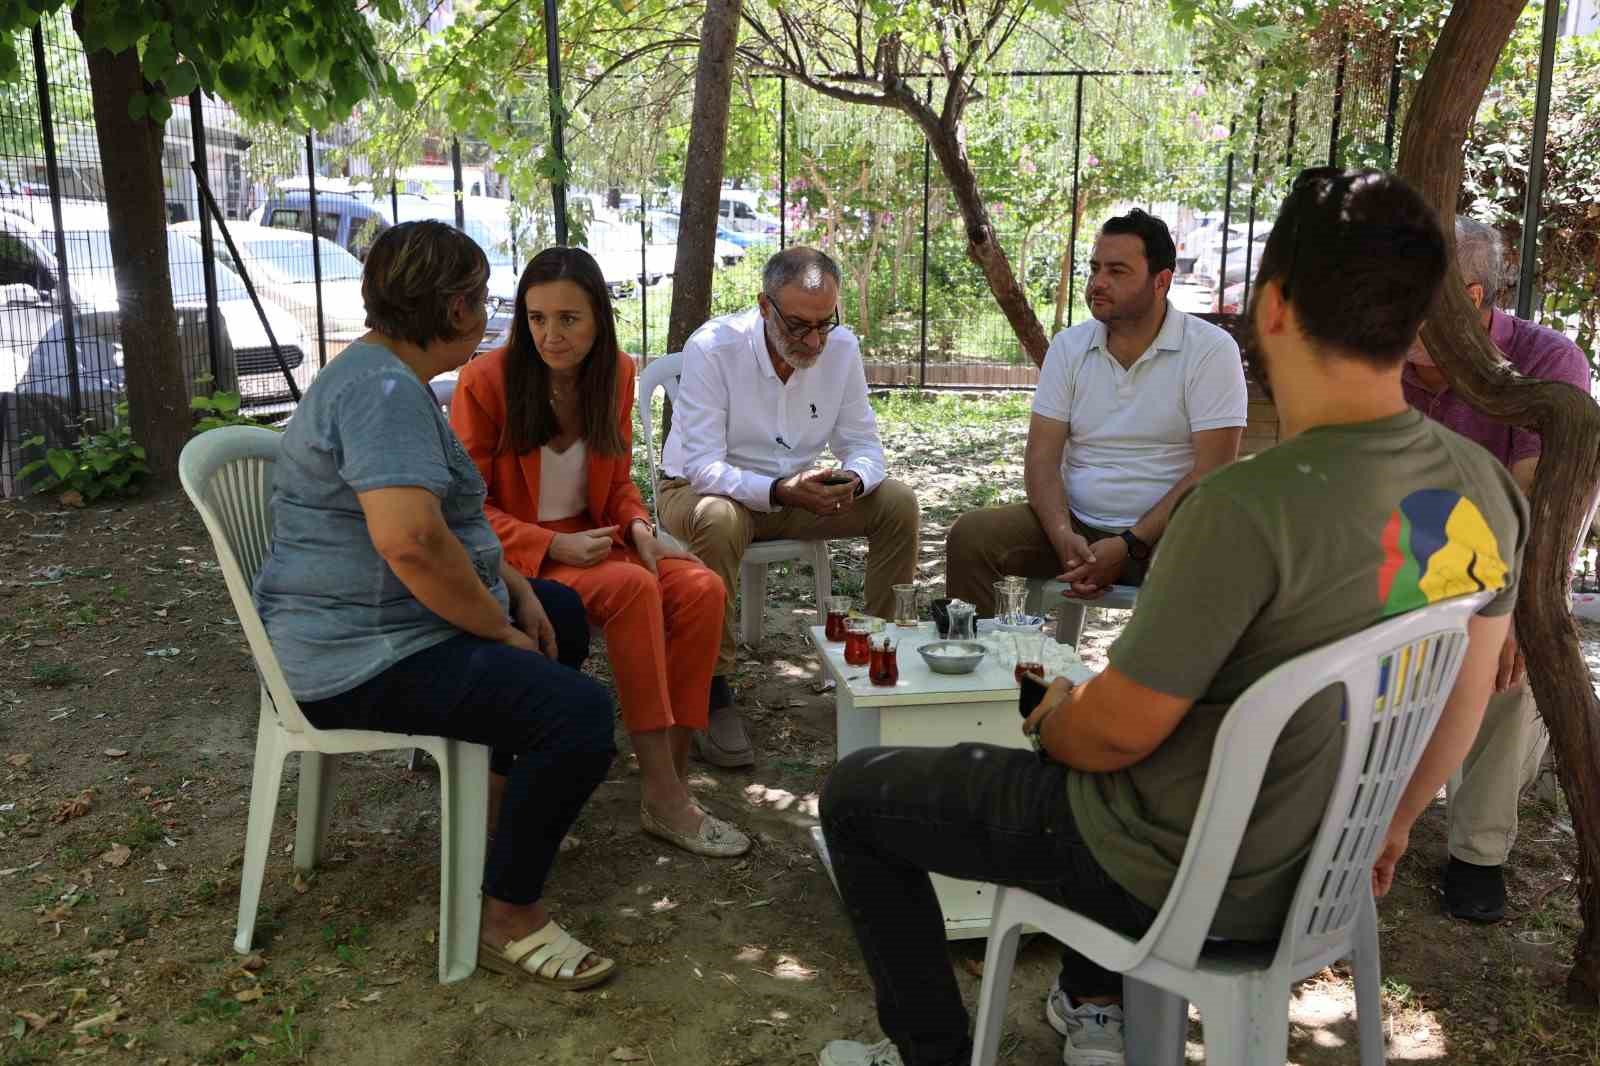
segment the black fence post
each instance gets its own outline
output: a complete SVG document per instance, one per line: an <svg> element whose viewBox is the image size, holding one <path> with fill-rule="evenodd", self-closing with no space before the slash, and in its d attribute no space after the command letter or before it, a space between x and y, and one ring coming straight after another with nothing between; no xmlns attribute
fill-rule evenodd
<svg viewBox="0 0 1600 1066"><path fill-rule="evenodd" d="M465 231L464 190L464 180L459 138L453 136L451 150L451 161L453 176L454 200L454 214L456 227L460 230Z"/></svg>
<svg viewBox="0 0 1600 1066"><path fill-rule="evenodd" d="M397 224L401 221L399 217L397 182L392 180L390 193L392 217L392 223Z"/></svg>
<svg viewBox="0 0 1600 1066"><path fill-rule="evenodd" d="M1263 129L1264 95L1258 97L1258 103L1252 163L1251 188L1248 207L1247 239L1242 297L1238 305L1240 314L1248 306L1253 273L1253 253L1260 168L1261 144ZM1226 290L1226 265L1224 260L1223 270L1224 278L1223 287L1224 295Z"/></svg>
<svg viewBox="0 0 1600 1066"><path fill-rule="evenodd" d="M647 219L648 190L647 183L642 183L640 195L641 276L640 281L641 331L641 353L643 364L647 365L648 361L648 252L649 235Z"/></svg>
<svg viewBox="0 0 1600 1066"><path fill-rule="evenodd" d="M1066 324L1070 327L1073 323L1075 307L1076 244L1078 236L1079 216L1079 190L1084 84L1084 75L1080 72L1076 78L1072 192L1071 219L1069 227L1068 268L1068 299Z"/></svg>
<svg viewBox="0 0 1600 1066"><path fill-rule="evenodd" d="M557 0L543 0L543 20L546 37L547 76L551 119L551 146L560 169L560 177L552 183L552 194L556 245L567 245L568 237L564 137L563 129L564 121L560 72L559 21L557 11Z"/></svg>
<svg viewBox="0 0 1600 1066"><path fill-rule="evenodd" d="M1344 98L1344 89L1349 41L1347 31L1341 31L1340 40L1340 52L1336 70L1328 160L1329 167L1339 165L1339 146Z"/></svg>
<svg viewBox="0 0 1600 1066"><path fill-rule="evenodd" d="M922 218L920 312L919 388L926 388L927 382L928 335L928 279L931 145L924 134L924 149L922 195ZM931 103L931 75L925 83L925 104Z"/></svg>
<svg viewBox="0 0 1600 1066"><path fill-rule="evenodd" d="M212 390L222 388L224 382L220 360L221 354L220 315L217 305L218 299L215 265L215 246L210 215L200 205L198 191L195 198L200 229L202 253L202 268L206 305L206 324L210 370L212 377ZM196 88L189 95L189 102L194 163L199 177L209 183L208 151L200 90Z"/></svg>
<svg viewBox="0 0 1600 1066"><path fill-rule="evenodd" d="M76 316L70 282L70 268L64 232L60 178L42 30L36 21L31 35L40 118L54 228L56 255L59 276L58 283L62 308L63 337L66 348L70 405L73 420L83 417L76 338Z"/></svg>
<svg viewBox="0 0 1600 1066"><path fill-rule="evenodd" d="M1229 135L1230 149L1226 160L1224 202L1218 274L1214 309L1220 314L1227 271L1226 265L1228 253L1234 178L1235 154L1232 145L1236 129L1236 119L1230 120Z"/></svg>
<svg viewBox="0 0 1600 1066"><path fill-rule="evenodd" d="M1385 127L1385 169L1393 166L1394 146L1397 124L1397 114L1401 91L1401 64L1402 42L1400 35L1396 34L1393 38L1391 65Z"/></svg>
<svg viewBox="0 0 1600 1066"><path fill-rule="evenodd" d="M1284 163L1286 168L1292 168L1294 159L1297 135L1298 101L1298 91L1291 92L1287 137L1285 151Z"/></svg>
<svg viewBox="0 0 1600 1066"><path fill-rule="evenodd" d="M780 103L778 132L779 136L779 208L780 230L780 250L786 247L787 227L787 95L787 78L780 76Z"/></svg>
<svg viewBox="0 0 1600 1066"><path fill-rule="evenodd" d="M1531 317L1537 266L1538 233L1541 216L1544 175L1544 158L1551 100L1553 70L1559 24L1560 5L1552 0L1546 0L1543 21L1533 132L1531 143L1524 211L1516 305L1516 316L1526 319Z"/></svg>
<svg viewBox="0 0 1600 1066"><path fill-rule="evenodd" d="M319 368L327 365L327 353L320 251L320 221L316 180L315 133L309 131L306 138L308 181L308 196L311 220L312 252L316 306L317 338L319 354Z"/></svg>

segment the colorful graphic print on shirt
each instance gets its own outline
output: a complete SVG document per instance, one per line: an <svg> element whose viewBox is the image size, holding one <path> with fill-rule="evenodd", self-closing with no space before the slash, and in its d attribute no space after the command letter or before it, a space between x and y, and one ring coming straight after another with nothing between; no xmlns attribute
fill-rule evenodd
<svg viewBox="0 0 1600 1066"><path fill-rule="evenodd" d="M1384 561L1379 573L1379 594L1384 618L1457 596L1505 588L1509 572L1493 533L1476 504L1459 493L1441 488L1411 492L1391 514L1383 532Z"/></svg>

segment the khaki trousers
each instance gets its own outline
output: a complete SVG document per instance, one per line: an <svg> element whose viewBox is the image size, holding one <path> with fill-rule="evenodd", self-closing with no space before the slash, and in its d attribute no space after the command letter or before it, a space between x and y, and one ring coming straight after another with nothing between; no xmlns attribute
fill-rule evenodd
<svg viewBox="0 0 1600 1066"><path fill-rule="evenodd" d="M992 616L994 609L993 583L1005 575L1052 579L1062 572L1060 560L1031 506L1025 502L969 512L961 516L951 527L947 536L947 595L974 604L980 617ZM1128 558L1116 583L1130 585L1141 585L1148 565ZM1088 526L1072 516L1073 530L1091 542L1118 534Z"/></svg>
<svg viewBox="0 0 1600 1066"><path fill-rule="evenodd" d="M662 528L684 543L723 580L727 593L721 645L716 666L717 675L732 674L735 664L735 602L742 558L751 542L780 539L805 540L867 538L865 607L873 615L892 618L894 606L893 584L913 582L918 552L920 512L913 490L895 479L886 479L872 492L857 499L849 511L836 516L819 516L797 508L783 508L773 512L756 512L727 497L699 495L682 479L673 479L661 484L658 511Z"/></svg>
<svg viewBox="0 0 1600 1066"><path fill-rule="evenodd" d="M1525 684L1491 696L1479 732L1461 767L1447 783L1448 811L1448 851L1452 857L1478 865L1500 865L1505 863L1516 838L1519 800L1523 790L1535 779L1549 739L1529 686Z"/></svg>

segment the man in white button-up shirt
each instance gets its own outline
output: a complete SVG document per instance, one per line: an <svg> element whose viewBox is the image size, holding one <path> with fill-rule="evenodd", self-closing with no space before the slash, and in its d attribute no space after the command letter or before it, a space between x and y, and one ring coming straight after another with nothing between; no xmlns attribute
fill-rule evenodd
<svg viewBox="0 0 1600 1066"><path fill-rule="evenodd" d="M1057 334L1047 352L1036 391L1025 456L1027 502L968 513L951 526L947 542L948 594L975 603L984 614L993 609L993 582L1002 575L1061 578L1081 597L1097 597L1113 584L1139 585L1175 502L1202 476L1235 460L1247 417L1247 390L1238 346L1224 330L1174 308L1167 299L1177 252L1164 222L1138 209L1107 221L1094 245L1086 294L1093 318Z"/></svg>
<svg viewBox="0 0 1600 1066"><path fill-rule="evenodd" d="M662 525L723 578L729 592L723 640L712 690L710 727L694 739L704 759L721 766L751 765L755 756L726 679L735 666L734 607L741 559L751 541L867 537L865 608L887 618L893 610L893 584L912 581L918 546L919 509L911 488L886 476L885 461L868 395L858 341L838 320L839 267L821 251L796 246L776 254L766 264L757 308L708 321L685 343L680 387L663 456L659 514ZM825 447L838 462L831 468L818 463Z"/></svg>

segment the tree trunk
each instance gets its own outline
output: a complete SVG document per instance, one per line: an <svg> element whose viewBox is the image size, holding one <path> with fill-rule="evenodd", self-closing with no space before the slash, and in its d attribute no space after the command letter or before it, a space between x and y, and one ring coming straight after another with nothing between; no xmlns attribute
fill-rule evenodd
<svg viewBox="0 0 1600 1066"><path fill-rule="evenodd" d="M1570 609L1569 575L1573 548L1592 511L1600 466L1600 410L1589 396L1562 383L1527 381L1503 367L1469 300L1453 255L1439 310L1423 327L1423 341L1453 387L1476 408L1503 422L1538 429L1544 444L1531 499L1532 526L1525 554L1515 624L1540 712L1550 732L1559 777L1570 807L1578 848L1578 896L1583 922L1567 983L1568 1001L1592 1008L1600 1002L1600 824L1600 712ZM1474 0L1453 5L1404 125L1399 170L1437 210L1453 247L1453 217L1463 169L1463 144L1497 60L1526 0Z"/></svg>
<svg viewBox="0 0 1600 1066"><path fill-rule="evenodd" d="M667 341L668 351L680 351L690 335L710 317L717 220L724 167L734 59L742 0L707 0L702 29L683 185L679 234Z"/></svg>
<svg viewBox="0 0 1600 1066"><path fill-rule="evenodd" d="M969 255L982 271L993 295L1019 340L1023 353L1037 366L1042 366L1048 344L1043 328L1016 277L1005 253L998 242L964 144L959 125L952 127L940 121L926 123L918 120L951 188L965 224Z"/></svg>
<svg viewBox="0 0 1600 1066"><path fill-rule="evenodd" d="M1066 312L1069 296L1069 281L1073 265L1073 259L1070 249L1061 255L1055 299L1055 309L1052 334L1059 333L1065 324Z"/></svg>
<svg viewBox="0 0 1600 1066"><path fill-rule="evenodd" d="M163 127L146 119L132 120L127 112L130 97L146 91L136 50L130 49L114 55L104 50L89 52L87 58L97 138L105 186L110 246L118 291L119 321L132 434L146 450L152 480L168 483L176 479L178 457L192 425L169 273L162 160ZM77 11L82 14L94 5L81 5Z"/></svg>

